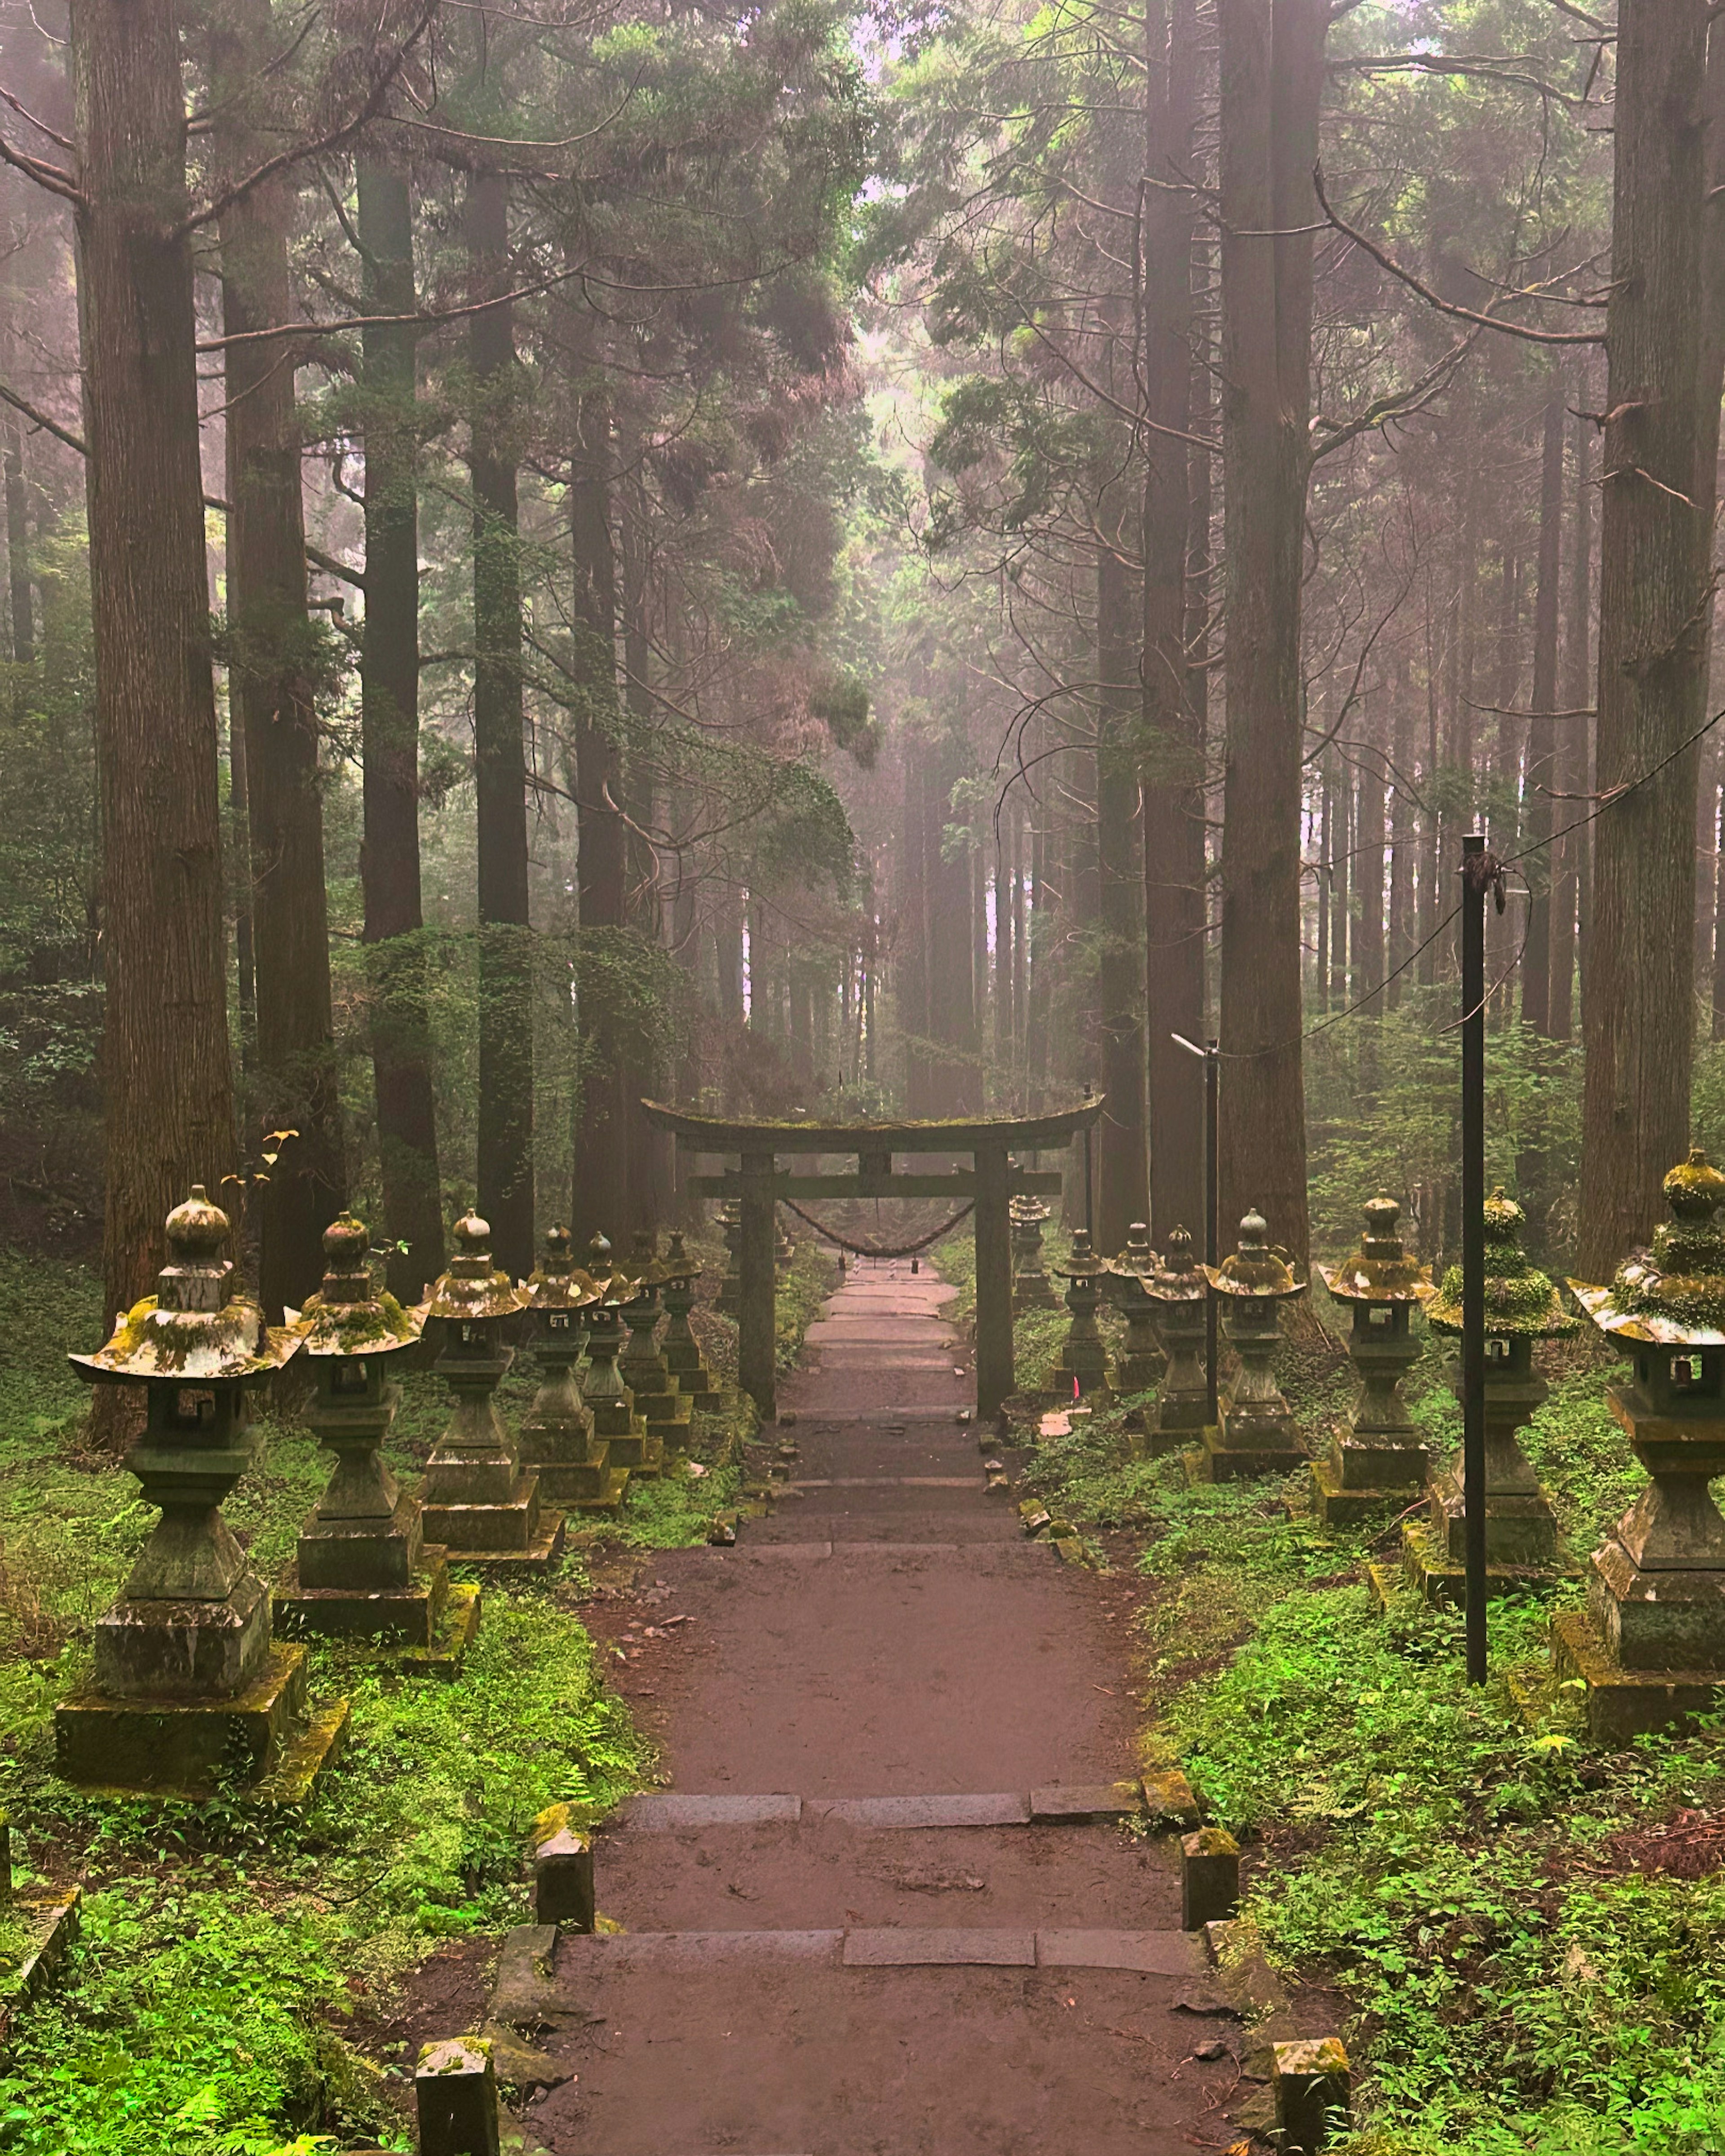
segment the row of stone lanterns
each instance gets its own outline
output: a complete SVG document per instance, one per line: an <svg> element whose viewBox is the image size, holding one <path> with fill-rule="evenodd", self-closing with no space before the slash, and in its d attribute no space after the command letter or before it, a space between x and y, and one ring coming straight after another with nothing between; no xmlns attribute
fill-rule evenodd
<svg viewBox="0 0 1725 2156"><path fill-rule="evenodd" d="M631 1273L611 1266L609 1244L594 1238L592 1272L576 1268L567 1229L550 1230L541 1268L518 1286L493 1265L487 1224L470 1214L455 1224L456 1255L422 1306L410 1311L373 1286L364 1224L346 1214L326 1230L321 1289L286 1326L269 1327L256 1305L235 1294L233 1265L222 1254L231 1224L199 1187L167 1219L168 1257L154 1296L127 1312L103 1349L70 1360L89 1382L141 1384L147 1395L147 1424L126 1463L161 1515L116 1605L97 1623L93 1679L57 1711L59 1770L85 1785L197 1791L223 1774L302 1794L340 1740L346 1702L312 1710L306 1692L306 1649L274 1628L371 1640L399 1651L404 1666L454 1669L478 1624L479 1589L449 1582L451 1559L501 1571L546 1568L562 1547L564 1508L614 1510L632 1474L659 1471L667 1435L687 1437L691 1406L720 1404L688 1320L699 1270L675 1235L663 1260L645 1237ZM273 1599L222 1517L222 1503L253 1463L252 1415L255 1391L302 1353L316 1376L306 1419L336 1463ZM416 1499L403 1493L382 1453L400 1399L394 1373L434 1322L453 1408ZM516 1444L495 1398L516 1354L508 1336L529 1311L537 1322L542 1380ZM626 1322L654 1419L642 1414L617 1367ZM652 1342L665 1295L675 1375ZM586 1399L575 1377L584 1338L593 1358Z"/></svg>

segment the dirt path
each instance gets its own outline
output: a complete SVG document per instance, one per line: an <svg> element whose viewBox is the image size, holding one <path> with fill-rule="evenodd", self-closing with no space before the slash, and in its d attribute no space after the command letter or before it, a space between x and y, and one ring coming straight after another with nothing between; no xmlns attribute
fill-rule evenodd
<svg viewBox="0 0 1725 2156"><path fill-rule="evenodd" d="M732 1550L670 1553L653 1564L647 1605L619 1611L630 1693L642 1697L665 1746L669 1789L631 1805L598 1849L599 1907L625 1934L560 1943L544 2045L578 2076L534 2103L531 2129L557 2156L1129 2156L1222 2148L1235 2061L1191 2056L1228 2027L1176 2005L1209 1991L1179 1922L1175 1849L1104 1823L1052 1822L1076 1789L1132 1776L1133 1726L1121 1620L1130 1588L1062 1566L1050 1549L1022 1542L1010 1496L985 1495L975 1431L955 1419L972 1380L939 1309L951 1292L927 1274L882 1265L856 1270L809 1336L814 1361L787 1385L796 1488Z"/></svg>

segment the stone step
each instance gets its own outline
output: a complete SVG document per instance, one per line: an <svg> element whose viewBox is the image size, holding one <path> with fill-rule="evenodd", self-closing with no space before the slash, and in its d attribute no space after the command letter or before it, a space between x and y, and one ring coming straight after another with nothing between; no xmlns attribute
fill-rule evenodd
<svg viewBox="0 0 1725 2156"><path fill-rule="evenodd" d="M1206 1962L1199 1935L1184 1932L963 1928L880 1927L806 1930L677 1932L562 1935L555 1969L560 1984L623 1971L676 1969L699 1971L722 1965L793 1962L842 1968L1009 1967L1125 1970L1173 1977L1198 1976Z"/></svg>

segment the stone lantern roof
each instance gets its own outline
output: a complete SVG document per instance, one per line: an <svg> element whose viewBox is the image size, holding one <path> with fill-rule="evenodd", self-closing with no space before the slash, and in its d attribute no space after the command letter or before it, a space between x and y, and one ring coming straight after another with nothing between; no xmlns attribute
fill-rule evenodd
<svg viewBox="0 0 1725 2156"><path fill-rule="evenodd" d="M1600 1331L1628 1341L1680 1348L1725 1347L1725 1235L1715 1224L1715 1209L1725 1199L1725 1179L1697 1147L1667 1174L1661 1187L1673 1218L1656 1229L1651 1246L1633 1252L1607 1288L1571 1281L1568 1285Z"/></svg>
<svg viewBox="0 0 1725 2156"><path fill-rule="evenodd" d="M684 1232L679 1229L670 1231L667 1250L663 1262L667 1282L688 1283L700 1276L703 1269L686 1250Z"/></svg>
<svg viewBox="0 0 1725 2156"><path fill-rule="evenodd" d="M1400 1208L1396 1201L1383 1195L1365 1203L1365 1227L1358 1248L1335 1267L1314 1267L1333 1299L1346 1303L1389 1304L1430 1302L1438 1292L1427 1271L1406 1249L1398 1232Z"/></svg>
<svg viewBox="0 0 1725 2156"><path fill-rule="evenodd" d="M1216 1268L1203 1268L1211 1286L1219 1293L1246 1299L1271 1300L1291 1299L1306 1292L1307 1284L1296 1279L1281 1252L1267 1245L1268 1223L1254 1208L1241 1219L1237 1250Z"/></svg>
<svg viewBox="0 0 1725 2156"><path fill-rule="evenodd" d="M1131 1223L1126 1249L1108 1262L1108 1270L1118 1276L1136 1279L1147 1286L1156 1276L1161 1263L1149 1240L1147 1223Z"/></svg>
<svg viewBox="0 0 1725 2156"><path fill-rule="evenodd" d="M572 1237L567 1227L555 1224L545 1233L542 1261L523 1286L527 1306L536 1310L572 1310L586 1308L602 1300L603 1291L587 1272L574 1265Z"/></svg>
<svg viewBox="0 0 1725 2156"><path fill-rule="evenodd" d="M1526 1216L1522 1208L1498 1187L1485 1202L1485 1325L1488 1335L1537 1339L1568 1337L1579 1330L1579 1322L1564 1312L1550 1278L1533 1265L1519 1246ZM1462 1329L1462 1276L1460 1265L1446 1269L1440 1294L1427 1310L1428 1323L1437 1332L1458 1336Z"/></svg>
<svg viewBox="0 0 1725 2156"><path fill-rule="evenodd" d="M1204 1301L1209 1292L1208 1276L1194 1254L1192 1236L1183 1226L1177 1226L1168 1234L1165 1258L1145 1283L1146 1293L1163 1302Z"/></svg>
<svg viewBox="0 0 1725 2156"><path fill-rule="evenodd" d="M1081 1228L1075 1230L1071 1240L1071 1249L1068 1261L1065 1265L1055 1265L1051 1269L1058 1277L1079 1281L1097 1281L1106 1276L1110 1269L1108 1262L1094 1251L1089 1230Z"/></svg>
<svg viewBox="0 0 1725 2156"><path fill-rule="evenodd" d="M590 1263L588 1270L603 1301L614 1303L628 1299L634 1291L634 1284L628 1272L615 1262L612 1244L602 1233L596 1233L588 1245Z"/></svg>
<svg viewBox="0 0 1725 2156"><path fill-rule="evenodd" d="M445 1273L434 1283L426 1308L427 1318L459 1322L499 1319L511 1316L526 1305L528 1296L495 1267L491 1254L490 1224L470 1211L454 1225L457 1252Z"/></svg>
<svg viewBox="0 0 1725 2156"><path fill-rule="evenodd" d="M637 1230L628 1276L638 1291L650 1291L661 1286L668 1279L677 1276L669 1271L656 1253L655 1246L655 1239L652 1229Z"/></svg>
<svg viewBox="0 0 1725 2156"><path fill-rule="evenodd" d="M417 1344L424 1320L424 1307L408 1311L388 1291L376 1291L368 1265L369 1236L366 1224L350 1214L343 1214L325 1230L322 1240L327 1265L320 1290L308 1299L300 1317L305 1353L313 1358L351 1358L391 1353Z"/></svg>
<svg viewBox="0 0 1725 2156"><path fill-rule="evenodd" d="M285 1364L300 1348L301 1335L295 1327L269 1328L257 1304L234 1295L233 1263L218 1255L231 1229L228 1215L208 1199L204 1186L194 1185L189 1199L167 1216L167 1263L158 1274L157 1295L141 1300L117 1318L112 1337L95 1353L69 1358L84 1377L92 1381L136 1382L154 1379L203 1383L263 1377Z"/></svg>

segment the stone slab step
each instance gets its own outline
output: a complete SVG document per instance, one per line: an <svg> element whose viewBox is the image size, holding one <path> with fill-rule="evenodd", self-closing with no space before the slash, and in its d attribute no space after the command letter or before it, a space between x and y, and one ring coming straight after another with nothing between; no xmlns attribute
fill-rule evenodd
<svg viewBox="0 0 1725 2156"><path fill-rule="evenodd" d="M788 1822L812 1824L829 1820L850 1826L881 1829L970 1828L1055 1824L1095 1825L1142 1815L1144 1796L1137 1782L1122 1781L1105 1785L1050 1784L1026 1793L938 1793L851 1798L803 1798L793 1794L649 1794L628 1799L616 1815L616 1825L630 1830L666 1832Z"/></svg>
<svg viewBox="0 0 1725 2156"><path fill-rule="evenodd" d="M790 1488L801 1491L897 1488L979 1491L983 1484L978 1473L958 1476L840 1476L824 1478L799 1478L788 1484Z"/></svg>
<svg viewBox="0 0 1725 2156"><path fill-rule="evenodd" d="M1179 1978L1201 1974L1207 1965L1199 1937L1182 1932L1147 1932L889 1927L814 1930L730 1931L563 1935L555 1958L558 1981L638 1969L700 1971L721 1966L792 1962L848 1968L1002 1967L1117 1969Z"/></svg>

